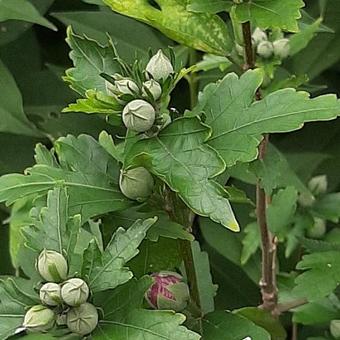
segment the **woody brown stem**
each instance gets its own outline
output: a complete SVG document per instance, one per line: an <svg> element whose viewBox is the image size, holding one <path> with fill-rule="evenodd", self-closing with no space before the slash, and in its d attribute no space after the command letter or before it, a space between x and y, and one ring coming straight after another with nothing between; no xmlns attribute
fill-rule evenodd
<svg viewBox="0 0 340 340"><path fill-rule="evenodd" d="M262 271L260 285L262 297L262 304L260 307L271 312L275 315L279 314L277 307L277 301L276 268L276 252L277 240L270 232L267 225L266 213L268 198L265 192L261 187L258 180L256 187L256 212L258 225L260 229L261 238L262 260ZM251 29L250 22L242 23L242 28L245 50L245 59L244 70L255 68L255 57L252 44ZM259 147L258 154L258 159L263 160L265 156L269 138L267 134L263 139ZM256 93L256 100L261 100L261 93L258 89Z"/></svg>

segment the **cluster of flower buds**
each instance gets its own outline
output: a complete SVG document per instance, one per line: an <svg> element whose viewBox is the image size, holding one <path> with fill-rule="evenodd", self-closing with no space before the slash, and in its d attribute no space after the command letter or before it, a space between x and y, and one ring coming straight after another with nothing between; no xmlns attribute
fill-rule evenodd
<svg viewBox="0 0 340 340"><path fill-rule="evenodd" d="M154 282L146 293L145 298L148 303L153 309L164 310L173 310L177 312L183 311L187 307L190 297L188 285L183 281L183 277L176 272L162 271L151 275Z"/></svg>
<svg viewBox="0 0 340 340"><path fill-rule="evenodd" d="M274 56L280 59L284 59L288 57L290 52L290 48L289 39L284 38L278 39L273 42L269 40L266 32L258 28L256 28L252 35L252 40L257 53L259 56L265 59L272 58L270 57Z"/></svg>
<svg viewBox="0 0 340 340"><path fill-rule="evenodd" d="M39 273L47 282L41 286L39 293L41 304L31 307L25 315L23 325L26 330L32 332L45 332L51 329L56 325L66 325L71 332L83 336L91 333L96 327L98 323L98 313L96 307L87 302L90 294L89 288L85 281L79 278L71 278L67 280L68 270L68 265L66 260L63 255L55 251L45 249L40 254L37 261L37 268Z"/></svg>
<svg viewBox="0 0 340 340"><path fill-rule="evenodd" d="M114 82L112 83L106 80L106 87L108 94L113 95L117 98L120 103L124 105L122 116L124 125L129 129L138 133L148 132L153 126L157 118L157 114L154 104L162 97L162 84L168 79L170 75L174 73L174 69L169 59L168 59L160 49L150 60L147 65L145 71L145 81L138 85L133 79L125 78L119 74L112 75Z"/></svg>

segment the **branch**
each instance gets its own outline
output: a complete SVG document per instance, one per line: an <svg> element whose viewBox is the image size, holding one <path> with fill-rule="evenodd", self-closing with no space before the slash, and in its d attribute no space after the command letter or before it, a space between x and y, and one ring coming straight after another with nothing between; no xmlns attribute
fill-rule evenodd
<svg viewBox="0 0 340 340"><path fill-rule="evenodd" d="M268 197L267 198L264 190L260 186L259 180L256 187L256 207L257 221L260 229L262 250L262 272L260 284L262 297L262 305L260 307L273 313L273 315L278 315L277 304L276 266L276 246L277 240L270 232L267 225L266 213ZM250 22L242 23L242 28L245 50L245 60L244 69L247 70L255 67L255 57L252 44L251 29ZM267 134L260 144L258 157L259 161L264 159L269 137ZM259 89L256 94L256 99L261 100L261 94Z"/></svg>

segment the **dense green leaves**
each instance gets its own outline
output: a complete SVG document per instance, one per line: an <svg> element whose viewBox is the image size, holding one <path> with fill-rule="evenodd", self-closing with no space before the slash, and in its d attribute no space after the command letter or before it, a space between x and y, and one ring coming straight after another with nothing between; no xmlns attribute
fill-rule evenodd
<svg viewBox="0 0 340 340"><path fill-rule="evenodd" d="M97 292L109 289L112 289L130 280L133 276L133 275L128 268L124 267L125 263L138 254L138 247L146 235L147 230L151 227L156 220L156 218L143 221L139 220L137 221L126 231L122 228L117 229L105 250L101 252L96 242L92 241L84 254L84 257L82 271L82 276L87 278L89 285L93 292Z"/></svg>
<svg viewBox="0 0 340 340"><path fill-rule="evenodd" d="M232 46L232 42L225 24L222 19L215 15L207 13L195 13L187 11L185 2L174 0L157 0L160 9L153 6L146 1L142 0L126 0L123 2L119 0L105 0L104 2L117 12L134 18L143 22L145 22L158 29L164 34L170 38L178 42L202 51L214 54L225 55L231 51Z"/></svg>
<svg viewBox="0 0 340 340"><path fill-rule="evenodd" d="M204 339L209 340L222 339L226 340L245 339L249 337L253 340L269 340L271 339L270 335L267 331L260 327L256 325L251 321L243 317L229 312L217 311L206 316L203 320L203 329Z"/></svg>
<svg viewBox="0 0 340 340"><path fill-rule="evenodd" d="M251 21L254 27L259 27L263 29L274 28L280 28L287 31L296 32L298 31L297 19L301 18L300 8L304 7L304 2L301 0L259 0L249 1L247 0L235 6L236 10L235 11L238 19L242 22Z"/></svg>
<svg viewBox="0 0 340 340"><path fill-rule="evenodd" d="M161 132L157 137L137 142L131 149L125 161L125 167L141 165L145 166L153 173L158 176L168 184L171 189L178 193L184 202L195 212L200 215L209 217L213 220L224 225L231 230L238 231L239 227L236 221L228 200L224 188L211 179L224 171L224 163L214 150L204 143L209 138L210 132L209 128L201 124L197 118L183 118L175 121Z"/></svg>
<svg viewBox="0 0 340 340"><path fill-rule="evenodd" d="M34 23L47 27L56 31L56 27L43 17L41 15L37 9L32 5L32 3L27 0L0 0L0 22L8 20L21 20L29 22Z"/></svg>
<svg viewBox="0 0 340 340"><path fill-rule="evenodd" d="M257 155L257 147L262 139L262 133L270 133L287 132L300 129L305 122L317 120L328 120L336 118L340 113L340 104L334 95L326 95L311 99L307 92L297 92L293 89L283 89L270 94L260 101L253 103L255 93L262 81L262 73L258 70L247 72L239 78L233 73L228 74L224 79L216 84L211 84L206 87L200 96L198 105L194 110L192 114L204 113L205 121L212 129L212 134L207 142L218 151L229 167L238 161L247 162L255 159Z"/></svg>

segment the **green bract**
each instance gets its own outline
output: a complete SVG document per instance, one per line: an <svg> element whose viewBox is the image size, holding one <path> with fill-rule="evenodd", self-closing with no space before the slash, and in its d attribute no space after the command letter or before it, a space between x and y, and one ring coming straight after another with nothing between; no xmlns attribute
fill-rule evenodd
<svg viewBox="0 0 340 340"><path fill-rule="evenodd" d="M137 100L132 101L126 105L123 111L123 122L127 128L137 132L145 132L149 130L154 124L156 115L155 110L152 105L147 102L143 100Z"/></svg>
<svg viewBox="0 0 340 340"><path fill-rule="evenodd" d="M148 170L143 167L138 167L133 169L122 171L120 177L120 188L123 194L127 197L133 200L142 201L147 200L152 193L154 185L154 181L152 176Z"/></svg>
<svg viewBox="0 0 340 340"><path fill-rule="evenodd" d="M94 331L98 323L98 313L96 307L89 303L85 303L77 307L72 308L67 314L67 325L70 330L75 333L83 336L89 334Z"/></svg>
<svg viewBox="0 0 340 340"><path fill-rule="evenodd" d="M271 42L267 41L263 41L259 43L257 47L257 52L260 57L267 58L271 57L273 53L273 45Z"/></svg>
<svg viewBox="0 0 340 340"><path fill-rule="evenodd" d="M77 278L72 278L65 282L62 287L61 291L61 295L63 300L67 305L72 306L78 306L86 302L89 296L89 290L88 286L84 280Z"/></svg>
<svg viewBox="0 0 340 340"><path fill-rule="evenodd" d="M164 80L174 73L174 69L173 66L170 61L164 54L160 49L150 60L146 68L147 73L151 75L153 79L157 80Z"/></svg>
<svg viewBox="0 0 340 340"><path fill-rule="evenodd" d="M143 83L143 90L142 92L144 97L148 97L148 92L150 92L155 100L158 100L160 97L162 93L162 89L159 83L152 79Z"/></svg>
<svg viewBox="0 0 340 340"><path fill-rule="evenodd" d="M287 39L283 38L285 39L280 39L273 42L274 54L276 56L280 58L280 59L284 59L288 57L290 52L290 46L289 39Z"/></svg>
<svg viewBox="0 0 340 340"><path fill-rule="evenodd" d="M40 294L39 292L41 302L47 305L52 306L56 306L60 304L62 302L61 297L61 289L59 285L55 283L50 282L45 284L40 288Z"/></svg>
<svg viewBox="0 0 340 340"><path fill-rule="evenodd" d="M23 325L27 330L35 332L42 332L47 331L53 327L56 319L54 312L50 309L42 305L36 305L29 309L25 315Z"/></svg>
<svg viewBox="0 0 340 340"><path fill-rule="evenodd" d="M66 279L68 270L68 266L65 258L61 254L57 252L52 250L48 250L44 249L40 254L38 259L37 266L38 270L40 274L46 281L55 282L60 282Z"/></svg>

